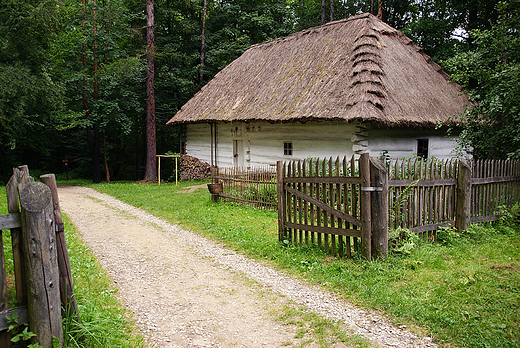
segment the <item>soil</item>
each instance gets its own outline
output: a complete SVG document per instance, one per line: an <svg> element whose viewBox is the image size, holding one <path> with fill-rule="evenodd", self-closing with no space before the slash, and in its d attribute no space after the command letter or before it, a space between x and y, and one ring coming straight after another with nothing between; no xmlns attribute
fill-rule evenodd
<svg viewBox="0 0 520 348"><path fill-rule="evenodd" d="M72 186L59 187L59 196L62 211L68 215L94 253L112 278L119 290L118 295L122 303L134 313L138 326L147 339L150 347L266 347L298 346L306 344L305 338L297 334L300 327L294 324L285 324L276 318L276 309L285 306L302 306L325 317L339 321L346 331L364 336L376 346L387 347L437 347L429 337L417 337L405 326L395 327L382 316L362 310L317 287L286 275L267 266L224 248L218 244L108 196L87 188ZM342 343L336 343L333 347L347 347ZM317 346L312 342L307 347Z"/></svg>

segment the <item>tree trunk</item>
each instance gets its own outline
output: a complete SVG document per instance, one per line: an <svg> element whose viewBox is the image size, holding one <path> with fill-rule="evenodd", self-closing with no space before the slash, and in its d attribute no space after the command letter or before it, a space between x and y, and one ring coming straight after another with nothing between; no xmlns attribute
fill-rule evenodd
<svg viewBox="0 0 520 348"><path fill-rule="evenodd" d="M321 25L324 25L326 22L326 0L322 0L321 5Z"/></svg>
<svg viewBox="0 0 520 348"><path fill-rule="evenodd" d="M199 79L199 88L202 88L203 83L204 71L205 46L205 29L206 25L207 5L207 0L203 0L203 8L202 23L201 44L200 66Z"/></svg>
<svg viewBox="0 0 520 348"><path fill-rule="evenodd" d="M153 0L147 0L146 4L147 22L147 66L148 64L146 83L147 102L146 107L146 128L147 132L146 159L146 163L145 180L150 180L155 181L157 176L156 161L156 146L155 113L154 82L154 4Z"/></svg>
<svg viewBox="0 0 520 348"><path fill-rule="evenodd" d="M334 0L330 0L330 21L334 21L335 13Z"/></svg>

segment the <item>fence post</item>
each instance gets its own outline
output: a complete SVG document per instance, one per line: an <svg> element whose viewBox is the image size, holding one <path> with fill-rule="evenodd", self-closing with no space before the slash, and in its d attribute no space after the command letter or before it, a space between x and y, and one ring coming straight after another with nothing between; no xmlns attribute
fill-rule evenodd
<svg viewBox="0 0 520 348"><path fill-rule="evenodd" d="M15 279L16 299L19 306L27 304L25 272L22 243L21 240L21 228L11 229L11 238L13 257L13 262ZM21 173L19 170L14 168L13 173L6 187L8 210L9 214L20 213L18 190L18 186Z"/></svg>
<svg viewBox="0 0 520 348"><path fill-rule="evenodd" d="M28 180L25 185L19 184L19 191L21 207L22 237L28 295L28 306L30 330L36 334L36 339L43 348L53 348L52 337L57 337L62 347L63 343L63 333L62 328L58 270L54 226L54 218L51 191L45 184L32 182Z"/></svg>
<svg viewBox="0 0 520 348"><path fill-rule="evenodd" d="M370 171L369 154L364 152L359 159L359 170L361 181L360 196L362 231L362 236L361 247L363 255L366 259L371 260L371 239L372 235L371 228L371 214L370 189Z"/></svg>
<svg viewBox="0 0 520 348"><path fill-rule="evenodd" d="M277 189L278 211L278 217L279 241L282 242L285 237L285 224L284 226L285 218L285 206L283 180L284 173L283 172L283 161L277 161L277 172L276 176L277 182Z"/></svg>
<svg viewBox="0 0 520 348"><path fill-rule="evenodd" d="M3 240L2 231L0 228L0 313L8 309L9 307L8 301L7 284L7 279L5 269L4 257ZM0 331L0 347L4 347L8 348L11 347L11 334L7 331Z"/></svg>
<svg viewBox="0 0 520 348"><path fill-rule="evenodd" d="M457 186L456 190L457 194L456 215L456 219L455 224L457 230L462 231L468 228L470 224L471 202L471 184L472 174L471 167L466 160L460 159L458 165L458 169Z"/></svg>
<svg viewBox="0 0 520 348"><path fill-rule="evenodd" d="M376 259L386 259L388 252L388 171L384 164L378 159L374 157L370 157L370 165L371 185L376 188L376 191L372 192L371 203L372 237L372 257Z"/></svg>
<svg viewBox="0 0 520 348"><path fill-rule="evenodd" d="M63 308L68 316L74 316L77 321L79 321L79 315L77 311L77 303L74 293L69 256L64 231L64 226L62 218L57 186L54 174L40 175L41 182L48 186L51 192L54 213L57 251L57 258L59 273L59 280L61 303Z"/></svg>

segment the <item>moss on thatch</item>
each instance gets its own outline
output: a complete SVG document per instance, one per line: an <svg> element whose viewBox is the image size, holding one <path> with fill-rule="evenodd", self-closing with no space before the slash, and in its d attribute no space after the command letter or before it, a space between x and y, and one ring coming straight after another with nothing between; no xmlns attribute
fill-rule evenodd
<svg viewBox="0 0 520 348"><path fill-rule="evenodd" d="M447 75L405 35L370 14L364 14L299 32L287 37L252 46L237 59L221 71L189 101L180 110L167 124L210 122L256 121L276 122L319 121L340 120L348 122L357 121L366 121L388 126L433 126L463 111L463 105L469 101L457 84L449 83Z"/></svg>

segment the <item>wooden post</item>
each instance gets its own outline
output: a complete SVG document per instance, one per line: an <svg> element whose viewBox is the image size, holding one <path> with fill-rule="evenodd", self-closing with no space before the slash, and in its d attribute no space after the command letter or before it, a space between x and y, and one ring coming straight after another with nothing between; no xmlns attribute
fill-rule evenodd
<svg viewBox="0 0 520 348"><path fill-rule="evenodd" d="M388 252L388 171L384 164L378 159L374 157L370 157L370 167L371 183L375 190L372 194L371 203L372 235L372 257L375 259L386 259Z"/></svg>
<svg viewBox="0 0 520 348"><path fill-rule="evenodd" d="M68 250L66 242L62 217L56 182L54 174L40 175L40 180L50 188L53 203L56 232L57 262L58 260L60 293L62 307L65 311L66 315L71 316L75 316L76 321L79 321L79 314L77 311L77 304L74 292Z"/></svg>
<svg viewBox="0 0 520 348"><path fill-rule="evenodd" d="M155 156L158 157L158 183L159 187L161 183L160 174L161 166L160 164L161 160L161 156Z"/></svg>
<svg viewBox="0 0 520 348"><path fill-rule="evenodd" d="M369 154L364 152L359 159L359 169L361 181L361 187L360 198L361 210L362 236L361 247L363 255L366 259L371 260L371 218L370 185L370 171Z"/></svg>
<svg viewBox="0 0 520 348"><path fill-rule="evenodd" d="M285 205L284 198L283 175L284 177L283 168L283 161L277 161L277 188L278 210L278 218L279 238L279 242L283 242L285 235L285 227L284 223L285 219Z"/></svg>
<svg viewBox="0 0 520 348"><path fill-rule="evenodd" d="M26 277L28 293L28 305L30 330L36 334L36 341L44 348L53 348L52 338L57 337L61 345L63 345L63 337L59 288L59 275L57 261L53 207L50 189L45 184L29 182L25 185L19 185L19 192L21 207L22 238L26 271Z"/></svg>
<svg viewBox="0 0 520 348"><path fill-rule="evenodd" d="M5 269L4 255L3 242L2 230L0 228L0 312L7 310L9 306L8 304L7 279ZM0 347L4 347L7 348L11 347L11 334L7 331L0 331Z"/></svg>
<svg viewBox="0 0 520 348"><path fill-rule="evenodd" d="M11 228L11 239L13 255L13 262L15 279L16 299L19 306L27 304L25 272L21 233L21 228ZM13 169L14 174L11 177L6 187L7 194L8 212L12 214L20 213L18 193L18 189L17 189L22 172L17 169Z"/></svg>
<svg viewBox="0 0 520 348"><path fill-rule="evenodd" d="M468 228L470 224L471 204L471 182L472 176L471 167L466 160L459 160L458 169L457 186L456 190L457 194L456 215L456 219L455 224L456 228L459 232L464 230Z"/></svg>

